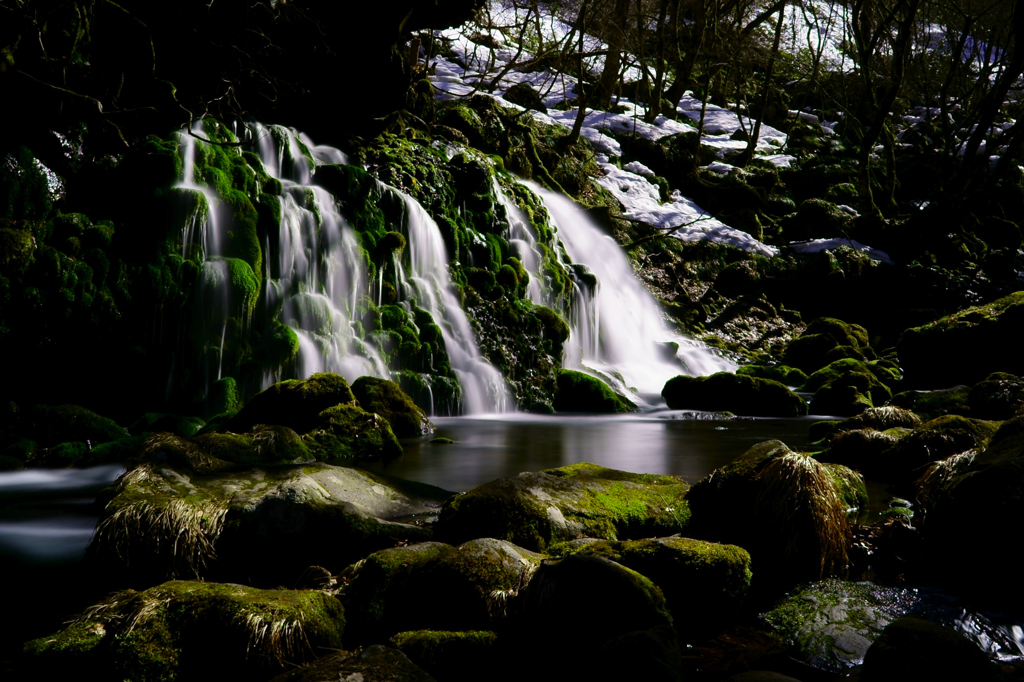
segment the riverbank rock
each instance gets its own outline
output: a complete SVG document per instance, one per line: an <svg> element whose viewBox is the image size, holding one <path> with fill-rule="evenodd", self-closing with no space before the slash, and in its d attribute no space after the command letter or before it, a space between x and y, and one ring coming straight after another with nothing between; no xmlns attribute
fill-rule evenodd
<svg viewBox="0 0 1024 682"><path fill-rule="evenodd" d="M320 591L262 590L231 584L172 581L140 592L122 591L84 612L61 632L29 642L24 649L37 674L83 677L98 679L164 680L217 679L266 679L290 666L307 662L327 651L340 648L345 626L344 609L336 598Z"/></svg>
<svg viewBox="0 0 1024 682"><path fill-rule="evenodd" d="M942 388L957 384L974 384L994 372L1005 372L1015 375L1024 375L1024 356L1019 352L1018 343L1019 330L1024 328L1024 292L1017 292L1004 298L964 310L926 325L906 330L899 339L897 349L908 385L923 388Z"/></svg>
<svg viewBox="0 0 1024 682"><path fill-rule="evenodd" d="M602 381L585 373L573 370L559 370L556 391L553 403L554 411L561 412L605 413L624 413L635 412L637 408L632 402L617 393Z"/></svg>
<svg viewBox="0 0 1024 682"><path fill-rule="evenodd" d="M689 517L689 510L685 499L688 486L681 478L667 475L639 474L609 469L590 463L579 463L564 467L536 472L525 472L515 477L501 478L456 496L445 503L435 528L435 539L452 543L460 543L473 538L490 537L505 539L533 551L543 551L553 543L584 537L604 539L626 539L667 536L684 530Z"/></svg>
<svg viewBox="0 0 1024 682"><path fill-rule="evenodd" d="M755 446L735 461L717 470L693 486L687 497L692 515L688 536L737 545L751 552L757 585L782 585L844 574L848 563L847 550L852 535L847 515L849 509L861 506L867 498L862 477L844 466L823 464L806 454L794 452L779 441L769 441Z"/></svg>
<svg viewBox="0 0 1024 682"><path fill-rule="evenodd" d="M705 377L676 376L666 383L662 393L669 408L708 411L727 411L746 416L795 417L807 414L807 405L805 401L778 381L725 372L721 372Z"/></svg>
<svg viewBox="0 0 1024 682"><path fill-rule="evenodd" d="M750 364L739 367L736 371L736 374L777 381L787 386L793 386L798 387L803 385L808 376L802 371L796 368L785 365L770 365Z"/></svg>
<svg viewBox="0 0 1024 682"><path fill-rule="evenodd" d="M585 543L573 553L579 556L600 556L614 561L647 577L662 590L677 630L686 635L713 633L737 613L749 590L751 578L751 559L747 551L739 547L674 536L673 537L627 541L598 541Z"/></svg>
<svg viewBox="0 0 1024 682"><path fill-rule="evenodd" d="M845 358L865 359L874 357L874 353L870 348L867 330L859 325L851 324L834 318L820 317L812 321L801 335L787 346L782 359L784 364L791 366L810 374L837 360Z"/></svg>
<svg viewBox="0 0 1024 682"><path fill-rule="evenodd" d="M378 414L388 421L397 437L416 437L433 433L434 427L426 415L394 381L364 376L359 378L352 384L351 389L361 408L369 412Z"/></svg>
<svg viewBox="0 0 1024 682"><path fill-rule="evenodd" d="M449 493L431 486L382 477L358 470L315 463L297 467L259 469L203 474L151 461L138 466L120 479L114 497L106 506L89 549L89 560L106 578L144 584L169 578L196 577L251 581L257 584L292 584L307 566L318 565L336 571L372 552L406 542L429 540L430 532L426 527L392 520L414 516L431 517Z"/></svg>
<svg viewBox="0 0 1024 682"><path fill-rule="evenodd" d="M463 631L495 629L506 617L506 605L530 579L543 557L506 541L480 537L453 548L439 543L429 543L375 553L353 568L348 607L358 628L351 630L351 642L358 643L386 638L399 632L417 630Z"/></svg>

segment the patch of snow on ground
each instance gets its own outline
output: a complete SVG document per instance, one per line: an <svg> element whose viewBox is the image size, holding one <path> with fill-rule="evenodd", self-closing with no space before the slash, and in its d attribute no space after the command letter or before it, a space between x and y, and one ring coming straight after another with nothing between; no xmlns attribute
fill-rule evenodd
<svg viewBox="0 0 1024 682"><path fill-rule="evenodd" d="M803 254L810 254L843 246L847 246L863 253L873 259L888 264L894 264L886 252L861 244L855 240L842 238L835 238L831 239L818 239L805 242L791 242L788 247L792 252Z"/></svg>

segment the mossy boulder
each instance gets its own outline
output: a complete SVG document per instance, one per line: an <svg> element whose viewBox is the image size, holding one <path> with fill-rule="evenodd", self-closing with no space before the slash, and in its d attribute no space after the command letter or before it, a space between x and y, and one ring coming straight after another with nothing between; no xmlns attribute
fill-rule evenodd
<svg viewBox="0 0 1024 682"><path fill-rule="evenodd" d="M84 612L61 632L26 643L25 653L37 675L84 676L96 679L121 679L161 681L228 678L267 679L289 667L303 663L340 646L345 626L344 610L339 600L321 591L260 590L239 585L181 581L172 581L140 592L122 591Z"/></svg>
<svg viewBox="0 0 1024 682"><path fill-rule="evenodd" d="M770 365L750 364L742 366L736 370L736 374L771 380L781 383L787 386L794 386L798 387L804 384L808 376L802 370L785 365Z"/></svg>
<svg viewBox="0 0 1024 682"><path fill-rule="evenodd" d="M748 552L739 547L674 536L674 537L625 541L601 541L584 543L573 554L585 556L600 556L614 561L647 577L662 590L678 631L690 635L712 633L737 614L749 590L751 578L751 560Z"/></svg>
<svg viewBox="0 0 1024 682"><path fill-rule="evenodd" d="M971 387L962 385L949 388L929 391L904 391L893 396L889 405L913 411L926 419L930 419L949 414L967 415L971 411L966 401Z"/></svg>
<svg viewBox="0 0 1024 682"><path fill-rule="evenodd" d="M558 412L613 413L626 413L636 411L636 406L630 401L613 390L599 379L575 370L559 370L556 391L553 403L554 409Z"/></svg>
<svg viewBox="0 0 1024 682"><path fill-rule="evenodd" d="M805 401L778 381L725 372L721 372L705 377L676 376L666 383L662 393L669 408L708 411L727 411L746 416L796 417L807 414L807 405Z"/></svg>
<svg viewBox="0 0 1024 682"><path fill-rule="evenodd" d="M477 537L501 538L535 551L544 551L551 543L572 540L583 536L604 539L625 539L666 536L685 530L689 514L685 499L688 486L682 479L674 476L632 473L609 469L586 462L559 468L495 480L454 497L445 504L435 527L435 538L446 542L459 543Z"/></svg>
<svg viewBox="0 0 1024 682"><path fill-rule="evenodd" d="M364 410L378 414L388 421L397 437L416 437L432 433L434 428L424 411L414 403L410 397L393 381L365 376L357 379L351 386L352 393Z"/></svg>
<svg viewBox="0 0 1024 682"><path fill-rule="evenodd" d="M1017 292L1011 295L983 305L972 307L926 325L906 330L899 339L897 350L908 384L921 388L943 388L957 384L974 384L994 372L1004 372L1019 376L1024 374L1024 358L1018 348L1019 329L1024 328L1024 292Z"/></svg>
<svg viewBox="0 0 1024 682"><path fill-rule="evenodd" d="M480 679L481 671L492 669L496 658L502 654L499 648L497 634L491 631L452 631L420 630L400 633L391 638L390 644L407 655L409 659L430 673L444 680L471 682ZM495 671L494 677L501 678L502 674Z"/></svg>
<svg viewBox="0 0 1024 682"><path fill-rule="evenodd" d="M502 625L506 616L506 604L530 579L543 557L506 541L489 538L479 538L449 549L434 543L416 552L387 552L369 557L364 565L356 567L351 591L353 611L363 611L362 621L371 627L368 633L353 633L354 641L363 641L367 638L410 630L491 630ZM359 594L366 586L371 594Z"/></svg>
<svg viewBox="0 0 1024 682"><path fill-rule="evenodd" d="M347 381L338 374L319 373L304 380L290 380L277 383L250 399L237 414L221 426L221 430L239 433L249 431L257 424L276 424L286 426L301 434L309 432L321 424L320 413L339 404L355 404L355 398Z"/></svg>
<svg viewBox="0 0 1024 682"><path fill-rule="evenodd" d="M967 395L967 404L970 416L978 419L993 420L1003 420L1024 414L1024 379L1015 375L1000 372L991 374L985 380L973 385Z"/></svg>
<svg viewBox="0 0 1024 682"><path fill-rule="evenodd" d="M313 463L295 467L197 473L186 466L175 466L154 458L123 475L103 513L88 552L89 560L111 578L136 583L171 578L243 579L259 584L292 584L307 566L316 565L337 571L368 554L401 543L428 540L430 531L419 525L390 519L431 518L450 493L431 486L391 479L353 469Z"/></svg>
<svg viewBox="0 0 1024 682"><path fill-rule="evenodd" d="M453 546L437 542L425 542L404 546L400 546L375 552L344 570L352 589L348 590L347 616L350 627L349 641L360 642L377 641L387 637L394 630L386 619L391 610L389 603L391 596L399 591L398 586L415 567L438 556L454 551Z"/></svg>
<svg viewBox="0 0 1024 682"><path fill-rule="evenodd" d="M692 518L688 534L693 537L738 545L749 551L754 561L756 584L787 584L845 574L851 530L847 517L848 509L857 508L864 484L857 474L837 465L823 464L806 454L794 452L779 441L769 441L755 446L735 461L716 470L693 487L687 497L691 507Z"/></svg>
<svg viewBox="0 0 1024 682"><path fill-rule="evenodd" d="M891 389L877 376L889 377L884 368L878 368L856 359L848 358L835 361L811 374L804 386L804 390L815 392L810 402L810 411L814 414L845 416L853 416L873 407L884 405L892 396Z"/></svg>
<svg viewBox="0 0 1024 682"><path fill-rule="evenodd" d="M323 461L343 461L356 462L380 460L389 461L401 455L403 451L388 422L380 415L368 412L359 407L347 404L339 404L325 410L319 415L320 425L303 435L303 439L316 459Z"/></svg>
<svg viewBox="0 0 1024 682"><path fill-rule="evenodd" d="M858 359L873 358L874 354L869 345L868 333L863 327L834 318L820 317L812 321L800 336L788 345L782 358L784 363L797 368L809 374L843 357L854 357Z"/></svg>
<svg viewBox="0 0 1024 682"><path fill-rule="evenodd" d="M127 431L112 420L83 407L64 403L63 405L38 405L28 410L19 427L42 447L47 447L67 442L87 442L97 444L119 440L128 435Z"/></svg>

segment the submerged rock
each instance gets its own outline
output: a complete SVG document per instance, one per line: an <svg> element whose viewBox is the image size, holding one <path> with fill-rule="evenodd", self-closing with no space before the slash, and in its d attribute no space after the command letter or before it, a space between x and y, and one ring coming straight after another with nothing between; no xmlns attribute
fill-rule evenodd
<svg viewBox="0 0 1024 682"><path fill-rule="evenodd" d="M681 478L667 475L637 474L605 468L591 463L581 463L536 473L525 472L515 477L498 479L456 496L445 503L435 529L436 539L454 543L480 537L502 538L535 551L543 551L552 543L584 537L611 539L666 536L683 531L690 516L685 499L688 486Z"/></svg>
<svg viewBox="0 0 1024 682"><path fill-rule="evenodd" d="M716 470L693 487L688 495L692 516L688 534L698 538L739 545L750 552L755 570L755 584L787 584L844 574L848 563L847 550L852 536L846 513L866 502L863 479L856 473L840 465L820 463L806 454L794 452L779 441L769 441L755 446L733 462Z"/></svg>
<svg viewBox="0 0 1024 682"><path fill-rule="evenodd" d="M427 485L387 479L359 470L314 463L299 467L202 474L153 462L138 466L119 480L115 496L105 509L89 549L89 559L110 578L120 577L134 583L177 577L213 577L250 580L259 584L291 584L307 566L316 565L338 570L368 553L400 543L427 540L431 532L422 526L389 520L416 515L432 516L449 493Z"/></svg>
<svg viewBox="0 0 1024 682"><path fill-rule="evenodd" d="M231 584L173 581L139 592L130 590L118 593L85 611L59 633L29 642L24 648L37 673L98 679L175 680L230 678L266 679L290 666L307 662L327 651L340 647L345 626L344 609L336 598L320 591L262 590Z"/></svg>
<svg viewBox="0 0 1024 682"><path fill-rule="evenodd" d="M662 394L670 409L684 409L708 411L727 411L746 416L796 417L807 414L807 405L805 401L778 381L725 372L720 372L706 377L675 376L665 384Z"/></svg>

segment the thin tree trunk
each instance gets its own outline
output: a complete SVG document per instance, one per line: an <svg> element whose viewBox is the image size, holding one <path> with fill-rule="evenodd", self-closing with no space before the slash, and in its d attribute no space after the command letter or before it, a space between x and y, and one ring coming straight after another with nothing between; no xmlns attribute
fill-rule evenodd
<svg viewBox="0 0 1024 682"><path fill-rule="evenodd" d="M768 104L774 68L781 40L785 7L785 1L778 5L778 17L774 35L772 49L766 71L765 80L762 90L761 99L759 106L759 111L745 149L740 158L740 166L746 166L751 161L758 141L763 120Z"/></svg>

